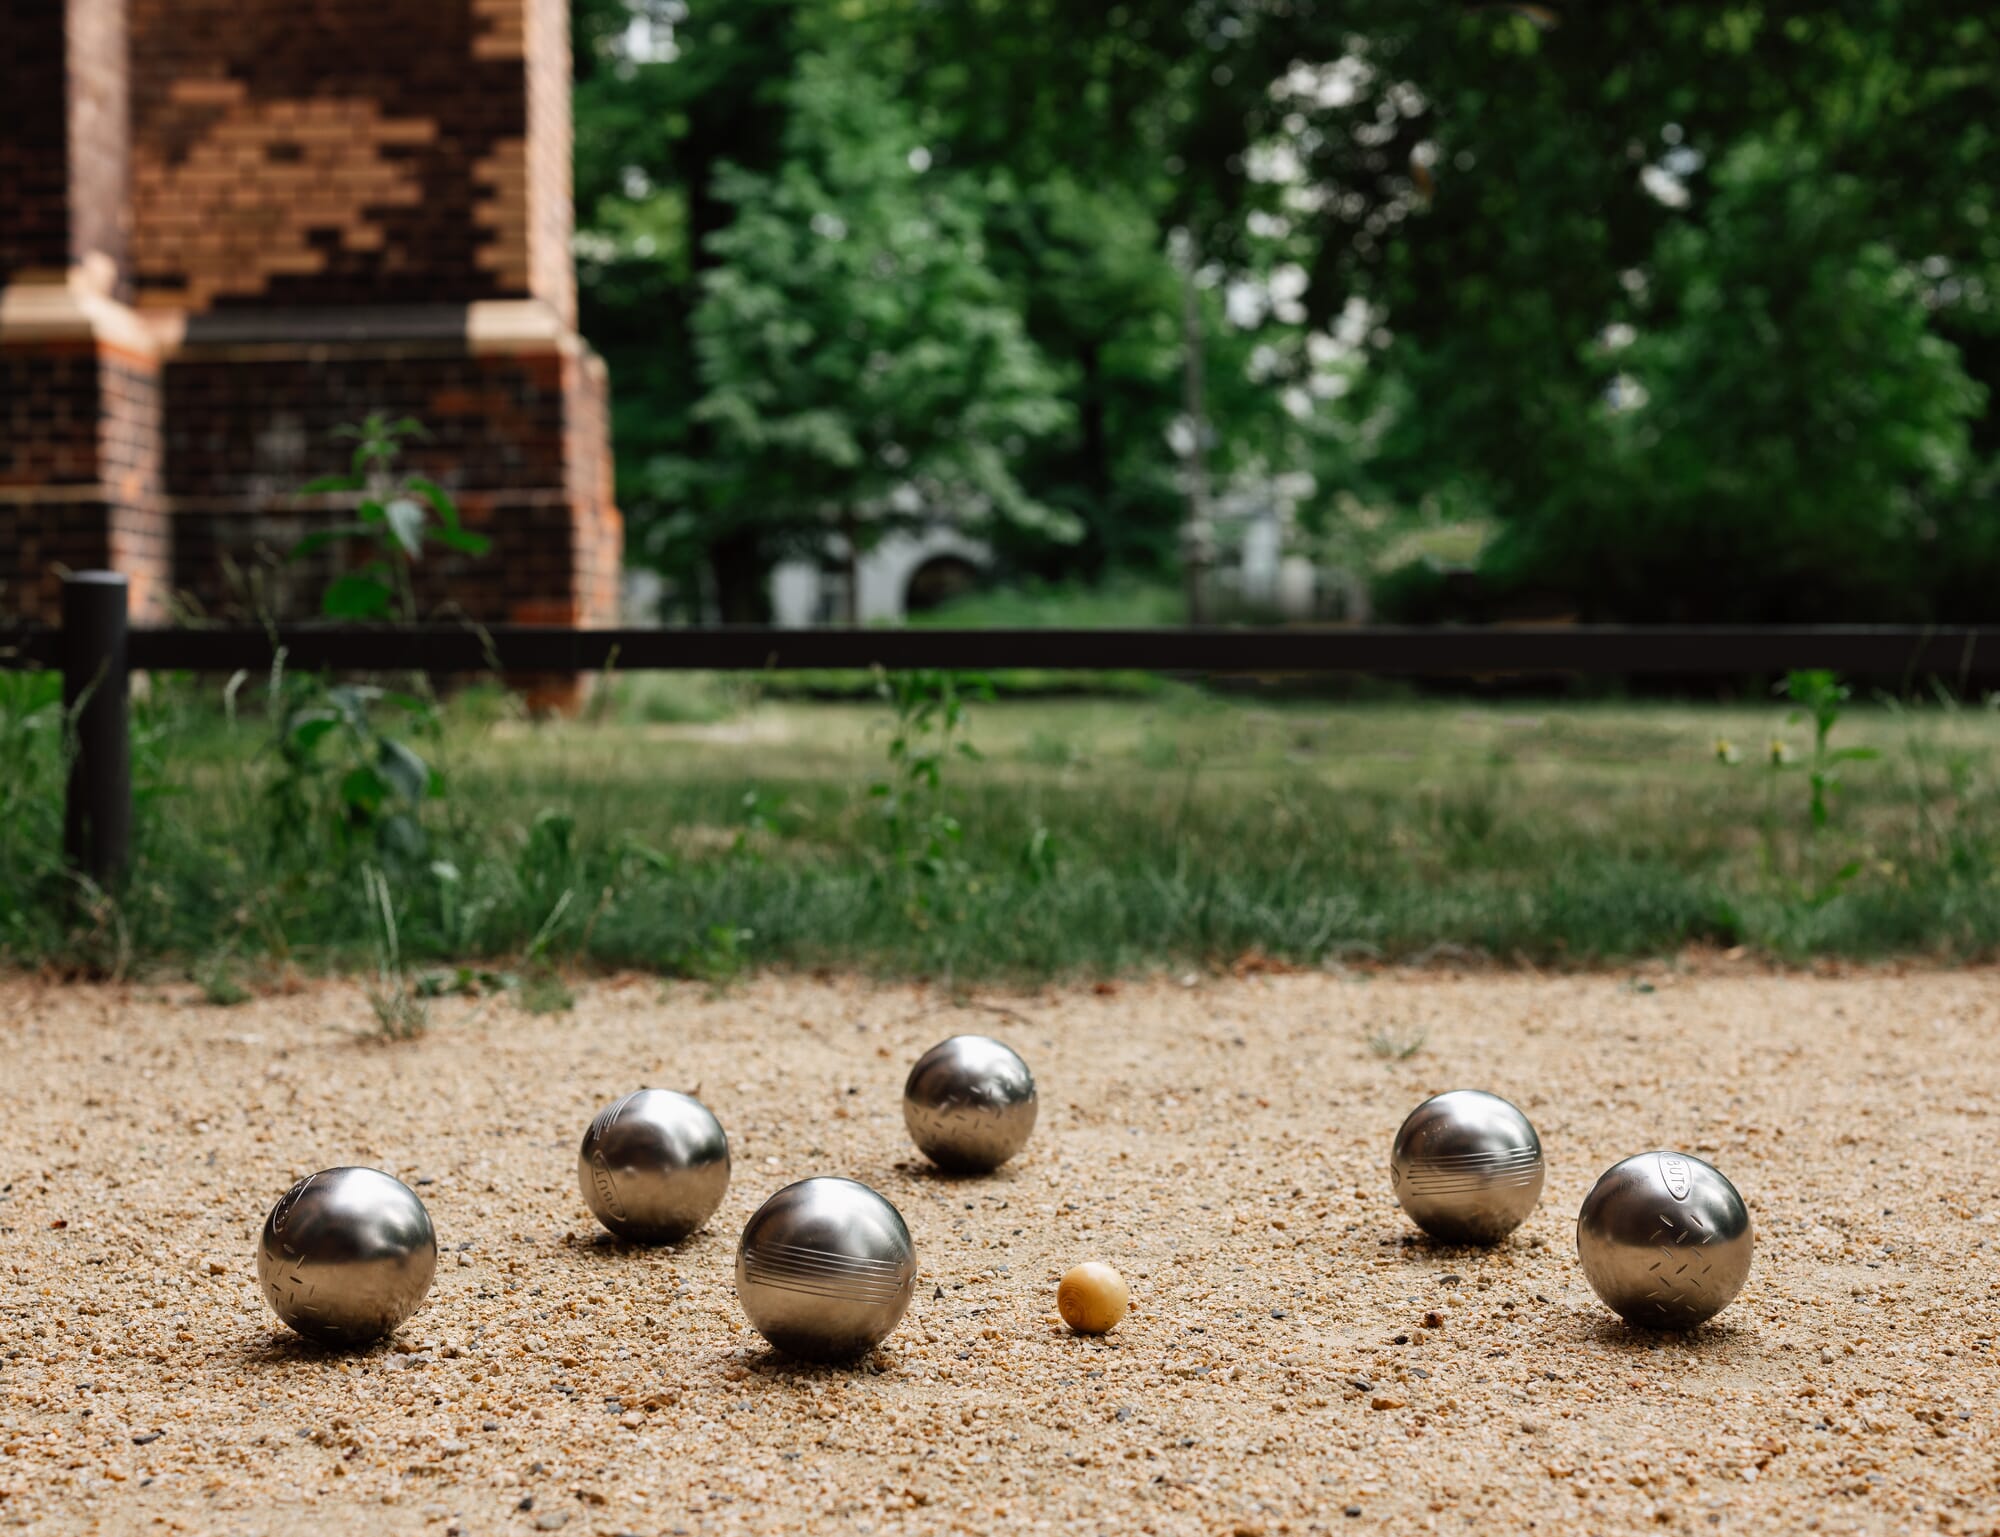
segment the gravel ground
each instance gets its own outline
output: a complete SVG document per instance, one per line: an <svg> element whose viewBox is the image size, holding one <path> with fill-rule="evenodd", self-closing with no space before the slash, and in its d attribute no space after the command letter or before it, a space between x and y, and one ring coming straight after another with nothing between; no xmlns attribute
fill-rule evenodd
<svg viewBox="0 0 2000 1537"><path fill-rule="evenodd" d="M2000 1531L2000 1185L1991 1148L2000 1107L2000 980L1992 972L1781 977L1721 965L1623 978L1401 973L1171 980L957 1002L925 988L763 977L722 994L630 976L588 986L571 1013L531 1018L504 999L442 1003L424 1040L377 1044L359 990L331 983L219 1010L178 989L0 983L0 1521L51 1531L564 1533L778 1531ZM770 1190L815 1171L860 1176L899 1204L918 1242L921 1288L900 1330L858 1369L799 1368L771 1355L745 1324L732 1294L733 1235ZM420 1188L445 1250L431 1298L388 1347L342 1357L302 1346L264 1308L252 1248L264 1211L297 1175L347 1161L380 1165ZM1664 1144L1703 1154L1739 1184L1756 1221L1757 1263L1737 1303L1691 1338L1632 1332L1597 1305L1574 1262L1572 1216L1596 1173L1622 1155ZM574 1185L574 1147L595 1107L641 1082L699 1090L732 1135L735 1181L711 1227L674 1251L639 1251L598 1238ZM1440 1249L1416 1238L1387 1191L1385 1156L1400 1116L1428 1091L1489 1086L1530 1111L1550 1158L1542 1207L1495 1252ZM993 1178L943 1179L920 1168L900 1125L900 1076L923 1046L967 1028L1012 1041L1038 1071L1043 1115L1028 1151ZM1134 1313L1102 1341L1069 1335L1053 1312L1056 1277L1083 1258L1111 1260L1132 1283Z"/></svg>

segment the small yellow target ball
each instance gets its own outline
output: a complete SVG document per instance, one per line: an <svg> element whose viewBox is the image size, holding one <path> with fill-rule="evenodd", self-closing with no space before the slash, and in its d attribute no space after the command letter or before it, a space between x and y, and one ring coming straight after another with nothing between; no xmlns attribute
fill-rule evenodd
<svg viewBox="0 0 2000 1537"><path fill-rule="evenodd" d="M1057 1290L1057 1307L1064 1321L1076 1332L1091 1334L1105 1334L1121 1321L1131 1305L1129 1288L1119 1272L1108 1264L1092 1261L1075 1266L1062 1277Z"/></svg>

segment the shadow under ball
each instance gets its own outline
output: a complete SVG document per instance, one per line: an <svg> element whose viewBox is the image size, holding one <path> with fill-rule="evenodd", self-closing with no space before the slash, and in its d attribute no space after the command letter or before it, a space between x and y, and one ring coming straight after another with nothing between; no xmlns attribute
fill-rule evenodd
<svg viewBox="0 0 2000 1537"><path fill-rule="evenodd" d="M1607 1305L1631 1323L1664 1329L1689 1330L1721 1311L1738 1294L1750 1271L1754 1243L1748 1209L1732 1183L1706 1161L1680 1153L1657 1151L1626 1158L1603 1173L1584 1200L1577 1220L1577 1245L1582 1268L1592 1288Z"/></svg>
<svg viewBox="0 0 2000 1537"><path fill-rule="evenodd" d="M1482 1090L1457 1090L1438 1094L1418 1105L1404 1121L1393 1143L1390 1173L1397 1199L1411 1220L1443 1242L1488 1245L1503 1239L1533 1211L1542 1190L1545 1168L1539 1137L1525 1114L1508 1101Z"/></svg>
<svg viewBox="0 0 2000 1537"><path fill-rule="evenodd" d="M912 1299L916 1282L916 1257L909 1231L895 1206L868 1186L846 1178L818 1177L794 1183L773 1194L748 1221L740 1240L736 1264L736 1292L752 1325L770 1344L791 1355L813 1361L848 1361L872 1349L896 1327Z"/></svg>
<svg viewBox="0 0 2000 1537"><path fill-rule="evenodd" d="M1038 1118L1034 1077L1021 1057L1003 1043L983 1035L954 1035L930 1049L914 1065L906 1081L903 1100L906 1125L919 1150L943 1169L959 1172L988 1172L1014 1157L1026 1143Z"/></svg>
<svg viewBox="0 0 2000 1537"><path fill-rule="evenodd" d="M258 1250L258 1275L264 1294L279 1318L298 1333L322 1343L344 1347L366 1344L392 1332L419 1308L434 1278L437 1251L434 1230L426 1208L413 1191L392 1176L370 1168L342 1167L316 1173L295 1184L273 1207L264 1224Z"/></svg>
<svg viewBox="0 0 2000 1537"><path fill-rule="evenodd" d="M616 1237L640 1244L675 1243L703 1225L720 1205L730 1178L730 1157L726 1134L712 1111L691 1096L667 1090L642 1088L602 1109L585 1132L578 1154L578 1177L583 1196L598 1221Z"/></svg>

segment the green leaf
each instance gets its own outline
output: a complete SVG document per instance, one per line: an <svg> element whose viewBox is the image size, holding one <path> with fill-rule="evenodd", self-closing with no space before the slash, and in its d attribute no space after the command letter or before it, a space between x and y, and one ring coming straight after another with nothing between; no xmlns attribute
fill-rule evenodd
<svg viewBox="0 0 2000 1537"><path fill-rule="evenodd" d="M373 768L362 766L352 770L342 778L339 789L340 801L353 812L359 812L372 819L390 795L390 786Z"/></svg>
<svg viewBox="0 0 2000 1537"><path fill-rule="evenodd" d="M365 726L367 709L370 705L385 699L385 693L379 686L363 684L340 684L326 689L326 698L338 708L357 727Z"/></svg>
<svg viewBox="0 0 2000 1537"><path fill-rule="evenodd" d="M364 483L360 477L352 474L321 476L299 488L299 495L311 495L338 492L357 492L363 489Z"/></svg>
<svg viewBox="0 0 2000 1537"><path fill-rule="evenodd" d="M392 589L376 576L364 571L345 574L329 584L322 601L322 612L329 617L374 619L383 616L390 609L393 597Z"/></svg>
<svg viewBox="0 0 2000 1537"><path fill-rule="evenodd" d="M289 733L289 740L296 750L305 755L311 755L321 741L340 724L336 717L325 713L308 717L295 723Z"/></svg>
<svg viewBox="0 0 2000 1537"><path fill-rule="evenodd" d="M446 528L456 529L460 522L458 510L454 501L440 486L426 477L412 475L404 477L405 488L418 492L429 502Z"/></svg>
<svg viewBox="0 0 2000 1537"><path fill-rule="evenodd" d="M397 813L384 818L377 830L378 844L389 852L413 859L421 856L424 851L425 839L421 825L408 814Z"/></svg>
<svg viewBox="0 0 2000 1537"><path fill-rule="evenodd" d="M378 750L377 761L382 777L405 800L414 804L424 799L431 785L431 773L424 760L405 744L393 738L382 738Z"/></svg>
<svg viewBox="0 0 2000 1537"><path fill-rule="evenodd" d="M462 528L451 527L429 529L428 535L434 542L468 555L479 556L486 554L491 549L491 541L489 537Z"/></svg>
<svg viewBox="0 0 2000 1537"><path fill-rule="evenodd" d="M286 554L287 561L298 559L332 545L356 539L365 539L372 536L372 530L362 524L342 524L308 534L296 542Z"/></svg>

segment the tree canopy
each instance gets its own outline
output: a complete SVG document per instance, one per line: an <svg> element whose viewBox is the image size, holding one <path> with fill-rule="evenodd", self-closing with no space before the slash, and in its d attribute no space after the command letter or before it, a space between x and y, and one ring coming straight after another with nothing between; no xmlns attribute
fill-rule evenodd
<svg viewBox="0 0 2000 1537"><path fill-rule="evenodd" d="M2000 382L2000 220L1995 220L2000 27L1981 6L1903 1L1694 7L1241 0L964 0L580 0L576 7L578 248L587 329L613 365L619 485L639 558L699 580L726 618L753 617L768 562L840 525L868 532L941 505L980 521L1009 560L1028 572L1172 569L1197 445L1216 488L1285 486L1304 539L1349 552L1386 529L1447 516L1491 529L1481 566L1488 591L1608 618L1979 618L2000 572L1993 386ZM1383 590L1421 614L1443 601L1419 574ZM1193 347L1203 366L1203 422L1189 418L1184 366Z"/></svg>

